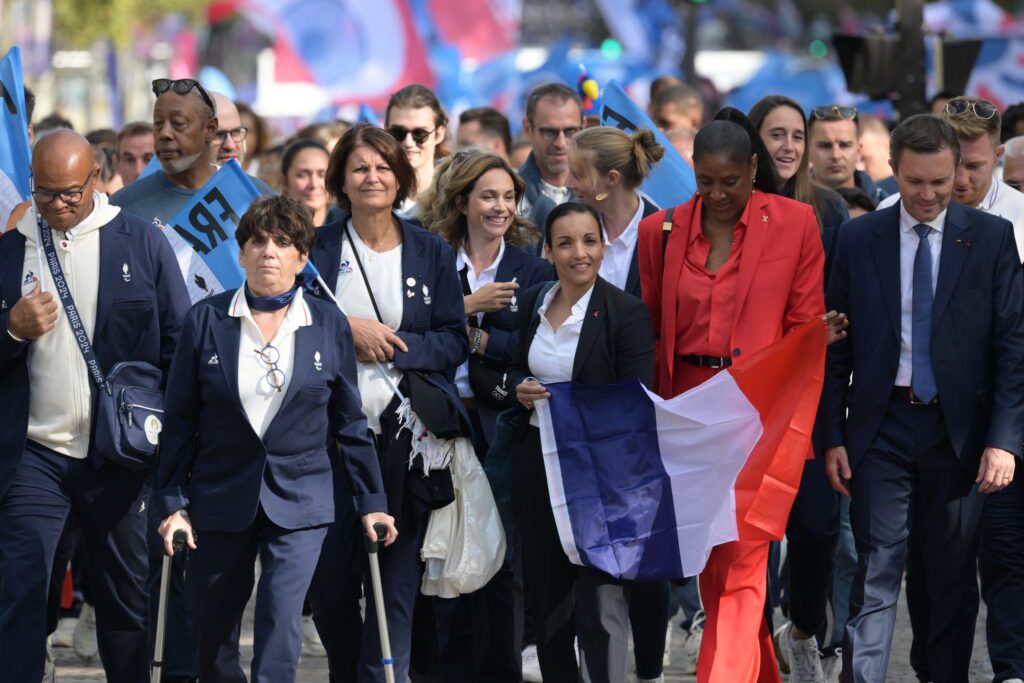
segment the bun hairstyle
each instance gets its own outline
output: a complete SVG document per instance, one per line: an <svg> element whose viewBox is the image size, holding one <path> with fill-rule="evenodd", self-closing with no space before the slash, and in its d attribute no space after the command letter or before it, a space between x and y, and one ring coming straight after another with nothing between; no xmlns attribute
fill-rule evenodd
<svg viewBox="0 0 1024 683"><path fill-rule="evenodd" d="M622 176L624 188L633 190L642 184L654 165L662 159L665 153L664 147L657 142L654 132L645 129L637 131L631 135L615 127L601 126L584 129L575 135L570 145L570 155L584 164L582 170L588 183L595 184L598 176L605 176L615 169Z"/></svg>
<svg viewBox="0 0 1024 683"><path fill-rule="evenodd" d="M719 111L714 120L700 129L694 139L693 161L695 165L705 156L711 154L723 154L737 162L748 162L756 153L758 161L754 182L754 186L761 191L774 194L778 194L774 169L767 150L758 133L748 118L739 110L732 107L727 107Z"/></svg>

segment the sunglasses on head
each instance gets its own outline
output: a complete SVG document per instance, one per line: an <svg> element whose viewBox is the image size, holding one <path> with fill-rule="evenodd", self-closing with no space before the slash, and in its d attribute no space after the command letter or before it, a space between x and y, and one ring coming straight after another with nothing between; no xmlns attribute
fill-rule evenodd
<svg viewBox="0 0 1024 683"><path fill-rule="evenodd" d="M407 136L411 135L415 144L419 146L424 145L429 138L436 130L436 128L430 130L423 128L408 129L397 125L392 125L387 128L387 132L399 142L404 142Z"/></svg>
<svg viewBox="0 0 1024 683"><path fill-rule="evenodd" d="M952 116L964 114L969 111L982 120L988 120L993 118L996 114L998 110L993 104L985 100L971 101L965 98L959 97L948 101L945 106L945 113Z"/></svg>
<svg viewBox="0 0 1024 683"><path fill-rule="evenodd" d="M831 105L829 106L816 107L812 109L812 117L817 120L831 121L840 120L855 120L858 114L858 110L853 107Z"/></svg>
<svg viewBox="0 0 1024 683"><path fill-rule="evenodd" d="M164 78L153 80L152 85L153 93L158 97L172 88L175 93L182 95L186 95L195 88L203 100L210 108L212 112L216 113L216 108L211 98L207 92L197 80L191 79L169 79Z"/></svg>

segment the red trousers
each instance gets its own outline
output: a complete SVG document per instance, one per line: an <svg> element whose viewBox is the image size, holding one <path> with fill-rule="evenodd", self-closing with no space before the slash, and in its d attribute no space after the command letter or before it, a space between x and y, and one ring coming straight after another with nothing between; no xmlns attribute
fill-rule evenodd
<svg viewBox="0 0 1024 683"><path fill-rule="evenodd" d="M701 596L706 616L697 667L697 683L781 683L781 678L764 612L766 597L766 577L769 542L765 540L732 542L715 547L699 579Z"/></svg>

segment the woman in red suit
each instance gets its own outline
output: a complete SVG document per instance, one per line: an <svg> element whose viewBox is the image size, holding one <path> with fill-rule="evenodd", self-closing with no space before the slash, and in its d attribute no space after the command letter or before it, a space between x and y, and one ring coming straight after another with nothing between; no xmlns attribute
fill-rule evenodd
<svg viewBox="0 0 1024 683"><path fill-rule="evenodd" d="M672 210L671 231L666 233L666 210L652 215L640 223L638 249L643 298L652 315L656 340L656 391L666 399L683 393L776 341L796 326L824 314L823 280L824 254L817 219L811 206L776 195L770 161L755 130L740 111L727 108L697 134L694 143L694 162L698 191L690 201ZM770 538L766 532L743 523L745 500L737 499L740 540L715 547L699 580L706 618L698 663L699 683L744 683L781 681L764 612L766 592L766 569Z"/></svg>

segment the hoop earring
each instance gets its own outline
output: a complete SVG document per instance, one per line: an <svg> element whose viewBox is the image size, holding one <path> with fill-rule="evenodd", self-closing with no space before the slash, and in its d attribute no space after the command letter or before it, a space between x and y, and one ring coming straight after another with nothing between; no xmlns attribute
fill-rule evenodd
<svg viewBox="0 0 1024 683"><path fill-rule="evenodd" d="M608 193L603 193L596 194L595 196L595 200L599 202L604 200L608 197Z"/></svg>

